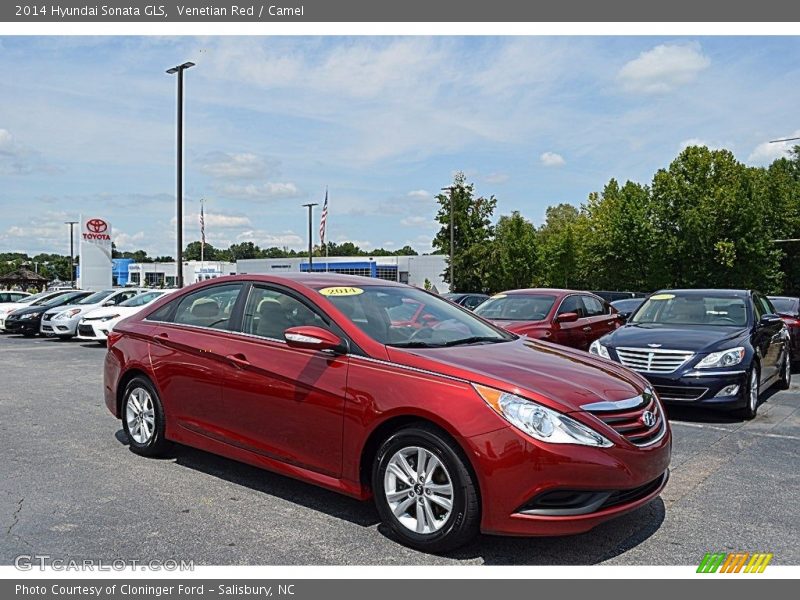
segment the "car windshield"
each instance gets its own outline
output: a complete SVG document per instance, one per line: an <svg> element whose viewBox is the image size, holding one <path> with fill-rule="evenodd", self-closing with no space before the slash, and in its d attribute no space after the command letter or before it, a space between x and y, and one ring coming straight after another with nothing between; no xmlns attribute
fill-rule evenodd
<svg viewBox="0 0 800 600"><path fill-rule="evenodd" d="M623 311L632 311L643 303L643 299L628 299L626 300L620 300L612 302L611 305L618 310Z"/></svg>
<svg viewBox="0 0 800 600"><path fill-rule="evenodd" d="M90 305L99 303L109 296L114 293L114 290L103 290L90 295L75 304L82 305Z"/></svg>
<svg viewBox="0 0 800 600"><path fill-rule="evenodd" d="M554 295L524 295L518 294L512 295L498 294L483 302L475 309L475 313L487 319L500 320L507 320L538 321L546 318L556 300Z"/></svg>
<svg viewBox="0 0 800 600"><path fill-rule="evenodd" d="M784 297L769 297L770 300L773 306L778 313L787 314L794 314L798 312L797 299Z"/></svg>
<svg viewBox="0 0 800 600"><path fill-rule="evenodd" d="M747 325L747 313L746 304L743 298L733 296L694 294L683 294L679 292L665 292L652 295L635 314L630 322L636 324L732 326L741 327Z"/></svg>
<svg viewBox="0 0 800 600"><path fill-rule="evenodd" d="M35 295L27 297L23 301L28 303L33 306L36 306L44 304L55 297L51 292L43 292Z"/></svg>
<svg viewBox="0 0 800 600"><path fill-rule="evenodd" d="M84 297L87 292L67 292L69 293L60 294L41 303L46 306L62 306L66 304L71 304L73 300L78 300Z"/></svg>
<svg viewBox="0 0 800 600"><path fill-rule="evenodd" d="M513 340L516 336L487 324L464 310L434 295L413 287L397 286L370 286L360 287L331 287L319 289L320 293L325 296L359 328L377 342L396 347L442 347L462 345L495 343Z"/></svg>
<svg viewBox="0 0 800 600"><path fill-rule="evenodd" d="M164 295L165 292L161 291L155 291L153 292L146 292L133 297L119 304L119 306L132 307L144 306L146 304Z"/></svg>

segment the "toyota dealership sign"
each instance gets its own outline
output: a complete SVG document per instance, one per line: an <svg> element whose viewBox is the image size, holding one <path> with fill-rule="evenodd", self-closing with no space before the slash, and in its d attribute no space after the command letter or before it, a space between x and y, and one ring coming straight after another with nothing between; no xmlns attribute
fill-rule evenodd
<svg viewBox="0 0 800 600"><path fill-rule="evenodd" d="M82 289L97 290L112 287L112 229L110 223L105 219L94 216L81 218L80 257L80 268L79 285Z"/></svg>

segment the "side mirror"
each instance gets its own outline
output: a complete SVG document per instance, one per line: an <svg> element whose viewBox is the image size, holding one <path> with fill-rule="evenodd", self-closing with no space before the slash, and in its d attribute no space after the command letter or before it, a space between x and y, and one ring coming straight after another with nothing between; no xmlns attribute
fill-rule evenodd
<svg viewBox="0 0 800 600"><path fill-rule="evenodd" d="M577 321L579 317L576 312L568 312L557 315L555 321L558 323L568 323Z"/></svg>
<svg viewBox="0 0 800 600"><path fill-rule="evenodd" d="M632 313L629 311L627 312L618 312L617 314L619 319L624 320L622 321L627 321L628 319Z"/></svg>
<svg viewBox="0 0 800 600"><path fill-rule="evenodd" d="M113 306L117 304L116 300L113 300L113 299L104 303L103 306Z"/></svg>
<svg viewBox="0 0 800 600"><path fill-rule="evenodd" d="M778 324L783 322L782 318L776 314L768 314L763 315L759 321L759 326L770 326Z"/></svg>
<svg viewBox="0 0 800 600"><path fill-rule="evenodd" d="M347 350L343 340L329 330L314 326L299 326L289 328L284 331L284 337L289 347L322 351L323 350L330 350L343 353Z"/></svg>

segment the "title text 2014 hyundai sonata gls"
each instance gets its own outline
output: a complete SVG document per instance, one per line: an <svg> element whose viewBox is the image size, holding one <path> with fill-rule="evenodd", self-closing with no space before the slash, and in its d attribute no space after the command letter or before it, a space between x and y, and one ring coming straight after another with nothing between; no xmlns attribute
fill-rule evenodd
<svg viewBox="0 0 800 600"><path fill-rule="evenodd" d="M515 336L428 292L383 280L322 274L287 276L239 275L196 284L167 297L122 322L109 334L105 370L105 402L121 423L133 451L147 456L163 452L171 441L183 443L313 483L365 500L373 496L381 517L399 541L425 551L442 552L464 543L479 531L512 535L561 535L581 532L647 503L661 492L667 480L672 438L661 403L646 380L626 368L576 350ZM393 327L388 310L409 301L423 303L433 318L419 328Z"/></svg>

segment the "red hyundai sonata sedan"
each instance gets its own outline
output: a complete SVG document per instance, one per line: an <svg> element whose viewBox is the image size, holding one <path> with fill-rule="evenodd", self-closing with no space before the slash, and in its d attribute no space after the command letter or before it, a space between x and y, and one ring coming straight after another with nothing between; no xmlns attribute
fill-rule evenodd
<svg viewBox="0 0 800 600"><path fill-rule="evenodd" d="M615 309L600 297L588 292L548 288L534 288L509 291L494 295L477 307L475 313L509 331L532 338L539 339L588 351L592 342L623 325L624 321Z"/></svg>
<svg viewBox="0 0 800 600"><path fill-rule="evenodd" d="M401 543L431 552L443 552L463 544L479 531L512 535L558 535L578 533L637 508L657 496L667 482L672 437L659 399L645 379L615 363L550 343L518 337L433 294L409 286L373 279L321 274L289 276L239 275L202 282L170 295L117 325L109 337L104 376L106 405L121 422L132 451L144 455L162 454L171 442L179 442L310 482L364 500L373 496L381 517ZM423 304L430 317L420 328L393 327L389 311L411 301Z"/></svg>

